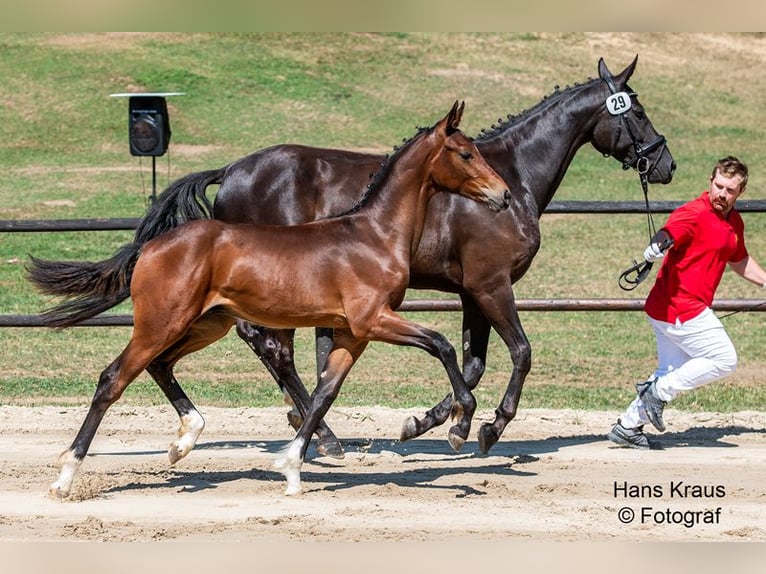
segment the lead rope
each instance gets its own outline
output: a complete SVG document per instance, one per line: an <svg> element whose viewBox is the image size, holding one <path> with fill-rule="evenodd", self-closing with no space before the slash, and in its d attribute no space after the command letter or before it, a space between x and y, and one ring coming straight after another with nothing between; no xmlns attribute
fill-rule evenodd
<svg viewBox="0 0 766 574"><path fill-rule="evenodd" d="M653 266L652 262L645 261L639 262L633 260L633 265L620 274L618 281L618 286L625 291L632 291L647 278ZM656 230L648 198L648 178L646 169L639 169L643 166L637 166L645 202L645 207L647 219L647 224L649 236L649 244L656 234ZM644 158L640 158L639 162Z"/></svg>

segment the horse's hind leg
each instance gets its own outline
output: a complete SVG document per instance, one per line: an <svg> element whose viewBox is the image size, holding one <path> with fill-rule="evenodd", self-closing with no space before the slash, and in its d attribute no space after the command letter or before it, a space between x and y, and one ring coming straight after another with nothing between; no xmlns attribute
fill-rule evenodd
<svg viewBox="0 0 766 574"><path fill-rule="evenodd" d="M288 415L288 420L295 431L300 427L310 402L309 394L299 376L294 363L294 347L293 342L294 330L282 330L268 329L238 319L237 324L237 333L256 354L276 381L282 391L295 407ZM344 452L338 439L324 421L320 421L316 427L317 449L320 454L339 459L344 458Z"/></svg>
<svg viewBox="0 0 766 574"><path fill-rule="evenodd" d="M478 384L485 370L487 352L490 329L490 324L470 296L461 295L463 312L463 376L469 389L473 390ZM405 441L421 435L435 427L444 423L450 415L453 405L453 396L450 392L438 403L426 412L421 419L411 416L406 419L403 425L400 437L400 441Z"/></svg>

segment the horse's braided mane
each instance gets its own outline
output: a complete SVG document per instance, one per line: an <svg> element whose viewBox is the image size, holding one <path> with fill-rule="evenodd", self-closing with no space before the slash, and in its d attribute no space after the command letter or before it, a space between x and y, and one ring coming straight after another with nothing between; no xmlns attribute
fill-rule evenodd
<svg viewBox="0 0 766 574"><path fill-rule="evenodd" d="M363 195L354 206L338 216L350 215L359 211L377 191L381 186L390 171L395 159L401 155L402 151L422 135L431 131L432 127L416 127L416 133L410 137L402 140L402 143L393 147L393 151L386 155L376 172L370 173L371 180L366 187L365 193Z"/></svg>
<svg viewBox="0 0 766 574"><path fill-rule="evenodd" d="M590 78L584 83L577 83L568 86L562 90L558 85L555 86L553 92L543 97L543 99L532 107L525 110L518 114L508 114L505 119L499 118L497 124L492 124L490 128L484 128L475 139L477 141L487 140L503 132L513 125L530 115L556 102L563 97L575 90L581 89L592 84L596 79Z"/></svg>

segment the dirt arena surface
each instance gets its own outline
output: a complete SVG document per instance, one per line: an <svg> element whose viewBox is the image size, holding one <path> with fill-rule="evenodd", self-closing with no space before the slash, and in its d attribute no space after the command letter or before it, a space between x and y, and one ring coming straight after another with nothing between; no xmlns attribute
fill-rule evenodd
<svg viewBox="0 0 766 574"><path fill-rule="evenodd" d="M446 440L447 424L414 441L401 443L396 439L403 420L421 409L333 408L328 420L347 450L344 461L320 457L312 445L302 473L304 494L294 497L283 496L285 481L271 466L276 454L292 437L283 408L202 408L207 425L194 451L174 466L169 466L166 450L178 427L178 418L169 407L114 406L107 414L67 500L50 499L46 490L58 475L53 462L71 442L85 414L85 407L0 407L0 542L94 541L203 541L427 542L520 540L571 541L766 541L766 412L688 414L668 409L661 450L641 451L617 448L603 438L616 413L551 410L522 410L488 457L479 454L475 434L479 422L491 420L492 412L478 412L470 439L459 454L452 452Z"/></svg>

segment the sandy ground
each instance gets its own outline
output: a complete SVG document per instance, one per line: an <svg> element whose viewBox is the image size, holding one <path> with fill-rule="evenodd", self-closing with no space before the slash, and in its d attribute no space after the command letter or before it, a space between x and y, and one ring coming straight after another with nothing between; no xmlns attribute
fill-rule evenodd
<svg viewBox="0 0 766 574"><path fill-rule="evenodd" d="M614 413L523 409L488 457L480 455L474 437L478 422L491 419L491 412L479 412L471 436L460 454L452 452L446 440L447 424L405 444L395 440L405 417L421 410L333 408L328 419L347 451L344 461L320 457L312 445L302 473L304 494L286 498L283 476L272 468L275 455L292 437L283 408L255 409L203 408L207 426L194 451L171 468L165 451L179 424L170 407L115 406L107 415L66 501L49 498L46 490L58 474L52 463L70 443L85 413L85 407L20 407L0 406L0 541L318 541L489 541L514 539L568 541L766 541L766 412L688 414L672 410L666 412L667 432L659 436L663 449L644 451L616 448L602 437L614 419Z"/></svg>

